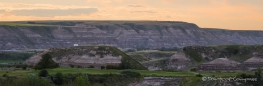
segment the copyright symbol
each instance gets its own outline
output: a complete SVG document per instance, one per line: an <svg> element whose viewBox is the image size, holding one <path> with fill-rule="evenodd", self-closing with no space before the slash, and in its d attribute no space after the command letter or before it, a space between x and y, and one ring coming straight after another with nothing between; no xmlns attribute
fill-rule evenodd
<svg viewBox="0 0 263 86"><path fill-rule="evenodd" d="M207 77L202 77L202 81L207 81Z"/></svg>

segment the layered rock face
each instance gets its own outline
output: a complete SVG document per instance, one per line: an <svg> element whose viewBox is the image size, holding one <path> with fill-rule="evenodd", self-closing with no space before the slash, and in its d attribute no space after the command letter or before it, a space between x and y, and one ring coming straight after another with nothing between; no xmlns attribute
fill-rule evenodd
<svg viewBox="0 0 263 86"><path fill-rule="evenodd" d="M48 53L49 54L54 58L52 58L55 62L59 63L60 66L71 66L69 65L85 67L93 66L97 68L99 68L102 66L113 65L117 65L121 63L122 56L117 54L116 53L116 52L110 50L110 47L95 47L87 46L85 47L79 47L63 48L51 49L47 50L42 53L37 54L28 59L27 59L25 63L28 65L32 65L33 66L37 64L40 60L41 59L41 55ZM104 49L99 49L102 48Z"/></svg>
<svg viewBox="0 0 263 86"><path fill-rule="evenodd" d="M188 58L187 58L183 52L175 54L169 59L167 66L168 69L179 70L185 70L193 64L193 62Z"/></svg>
<svg viewBox="0 0 263 86"><path fill-rule="evenodd" d="M0 50L10 50L33 49L40 49L57 48L73 46L74 44L83 45L110 45L115 46L121 48L150 48L173 47L181 47L193 45L199 45L203 46L214 45L237 44L263 44L263 31L235 31L216 29L204 29L200 28L196 25L191 23L181 22L160 22L156 21L140 22L130 22L128 21L124 22L108 21L110 22L95 21L93 22L87 22L70 26L65 25L49 26L0 26Z"/></svg>

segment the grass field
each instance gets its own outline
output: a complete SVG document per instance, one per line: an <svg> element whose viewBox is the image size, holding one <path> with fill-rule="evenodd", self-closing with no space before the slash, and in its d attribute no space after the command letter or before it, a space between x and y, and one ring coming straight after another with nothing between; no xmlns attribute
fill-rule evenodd
<svg viewBox="0 0 263 86"><path fill-rule="evenodd" d="M163 77L169 77L167 76L174 77L192 76L194 76L199 73L205 76L210 76L214 75L216 77L232 77L237 75L238 74L243 73L250 74L254 74L254 72L221 72L178 72L162 71L158 71L140 70L128 70L131 71L138 72L144 76L148 76ZM70 73L74 74L79 73L98 74L110 74L110 73L114 74L118 74L123 71L128 71L126 70L110 70L102 69L104 70L89 68L57 68L53 69L48 69L49 74L54 74L58 72L60 72L64 74ZM32 69L30 70L24 70L8 71L8 74L7 71L0 71L0 76L4 74L13 75L27 76L27 75L31 73L37 75L39 71L38 69L37 71Z"/></svg>
<svg viewBox="0 0 263 86"><path fill-rule="evenodd" d="M239 74L243 73L247 74L254 75L255 72L251 72L250 70L250 72L242 71L238 71L234 72L197 72L203 75L204 76L209 76L222 77L234 77L238 75Z"/></svg>
<svg viewBox="0 0 263 86"><path fill-rule="evenodd" d="M110 74L110 73L114 74L118 74L123 71L127 71L125 70L106 70L106 69L104 70L88 68L57 68L55 69L48 69L49 74L54 74L58 72L60 72L64 74L71 73L75 74L76 73L80 73L97 74ZM131 71L138 72L144 76L193 76L196 74L189 72L176 72L160 71L156 71L140 70L129 70ZM40 71L38 70L36 71L32 69L30 70L20 70L12 71L8 71L8 74L7 72L2 70L1 72L0 70L0 75L6 74L11 75L18 75L25 76L29 74L30 73L36 74Z"/></svg>

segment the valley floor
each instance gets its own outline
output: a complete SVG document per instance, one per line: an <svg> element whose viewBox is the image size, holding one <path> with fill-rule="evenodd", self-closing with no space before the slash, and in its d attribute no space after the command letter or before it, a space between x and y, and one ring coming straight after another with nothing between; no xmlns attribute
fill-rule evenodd
<svg viewBox="0 0 263 86"><path fill-rule="evenodd" d="M245 73L252 74L255 72L249 72L251 73L241 71L235 72L198 72L180 71L158 71L140 70L128 70L130 71L137 72L146 77L148 76L161 77L180 77L195 76L198 74L200 74L204 76L209 76L222 77L226 77L235 76L238 74ZM86 73L89 74L119 74L123 71L128 71L126 70L112 70L102 69L86 68L56 68L54 69L49 69L47 70L49 74L55 74L59 72L63 73L64 74L70 73L75 74L79 73L86 74ZM35 70L31 69L23 70L20 69L16 70L7 70L3 68L1 68L0 73L0 75L2 75L6 74L10 76L26 76L30 74L38 75L36 74L38 74L40 70Z"/></svg>

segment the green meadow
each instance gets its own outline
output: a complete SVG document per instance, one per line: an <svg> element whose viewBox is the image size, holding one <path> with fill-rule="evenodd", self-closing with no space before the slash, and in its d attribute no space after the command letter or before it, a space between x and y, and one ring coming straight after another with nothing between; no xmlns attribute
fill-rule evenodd
<svg viewBox="0 0 263 86"><path fill-rule="evenodd" d="M100 70L102 69L86 68L57 68L53 69L47 69L47 70L49 74L54 74L60 72L64 74L70 73L74 74L79 73L96 74L119 74L123 71L129 71L127 70L110 70L104 69ZM161 71L157 71L141 70L128 70L131 71L137 72L143 75L144 76L158 76L156 77L161 76L159 77L164 76L195 76L195 74L190 72L177 72ZM28 70L16 70L8 71L2 70L0 71L0 75L6 74L8 75L12 75L25 76L31 73L34 74L39 74L37 73L41 70L35 70L32 69Z"/></svg>
<svg viewBox="0 0 263 86"><path fill-rule="evenodd" d="M249 74L254 74L254 72L241 72L243 71L235 72L197 72L179 71L158 71L140 70L113 70L103 69L87 68L64 68L60 67L62 68L48 69L47 70L49 74L55 74L59 72L63 73L64 74L72 73L73 74L81 73L86 74L119 74L123 71L130 71L137 72L144 76L164 77L180 77L195 76L200 73L201 74L204 76L208 76L223 77L233 77L237 75L238 74L244 73ZM10 70L8 71L4 70L0 70L0 75L7 74L7 75L22 76L26 76L31 73L37 75L40 70L34 70L32 69L24 70L18 69L20 70Z"/></svg>

